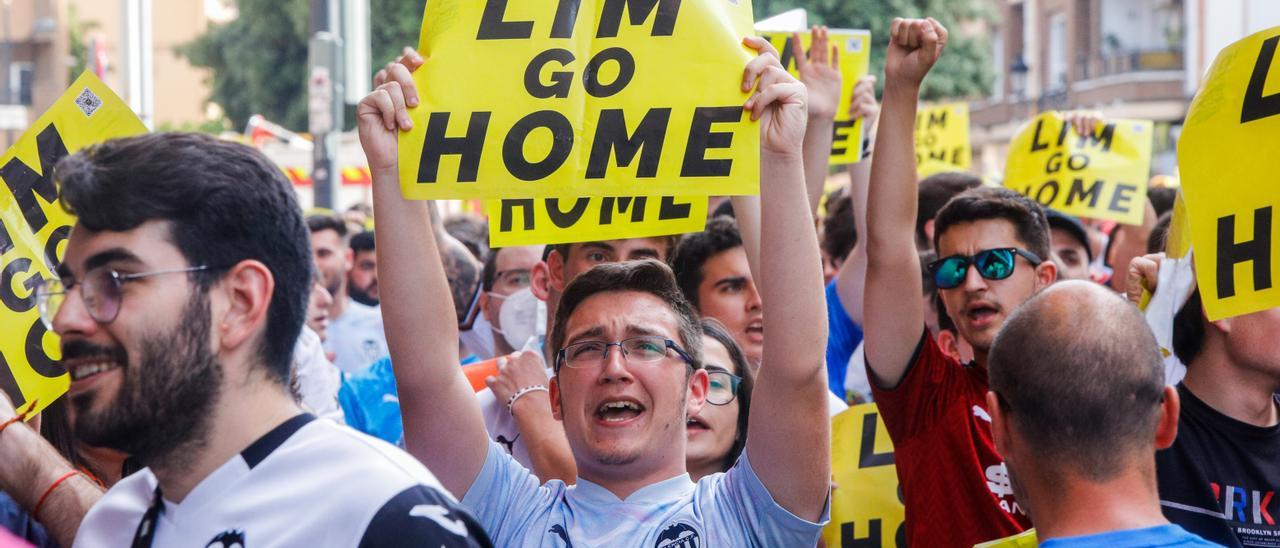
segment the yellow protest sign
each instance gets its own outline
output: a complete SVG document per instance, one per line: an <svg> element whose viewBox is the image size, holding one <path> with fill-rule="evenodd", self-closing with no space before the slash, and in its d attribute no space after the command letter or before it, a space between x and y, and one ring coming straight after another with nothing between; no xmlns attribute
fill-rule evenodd
<svg viewBox="0 0 1280 548"><path fill-rule="evenodd" d="M1019 534L975 545L974 548L1037 548L1039 545L1037 535L1035 529L1030 529Z"/></svg>
<svg viewBox="0 0 1280 548"><path fill-rule="evenodd" d="M1041 204L1071 215L1115 221L1126 224L1141 224L1145 206L1152 145L1152 121L1113 119L1100 122L1092 135L1081 137L1057 112L1046 112L1033 119L1011 142L1004 182L1005 186L1032 198Z"/></svg>
<svg viewBox="0 0 1280 548"><path fill-rule="evenodd" d="M415 129L399 137L402 194L411 199L564 198L649 195L738 195L759 193L759 127L741 107L749 95L740 89L745 65L753 55L741 42L752 30L750 2L709 2L585 0L433 0L426 3L419 50L427 62L413 74L423 104L410 111Z"/></svg>
<svg viewBox="0 0 1280 548"><path fill-rule="evenodd" d="M1280 225L1275 220L1276 209L1280 209L1280 156L1274 152L1280 141L1280 61L1275 60L1280 37L1280 27L1272 27L1236 42L1219 52L1188 112L1178 147L1178 157L1190 228L1196 275L1208 319L1216 320L1280 306Z"/></svg>
<svg viewBox="0 0 1280 548"><path fill-rule="evenodd" d="M701 231L705 226L708 204L707 197L642 197L583 197L575 199L517 199L485 201L486 215L489 219L490 246L495 248L519 245L552 244L650 237Z"/></svg>
<svg viewBox="0 0 1280 548"><path fill-rule="evenodd" d="M823 530L823 537L829 547L852 546L906 546L904 528L905 508L897 493L899 488L892 443L875 404L867 403L854 406L832 418L832 471L836 487L832 494L831 521Z"/></svg>
<svg viewBox="0 0 1280 548"><path fill-rule="evenodd" d="M922 107L918 110L915 131L915 143L918 177L923 178L936 173L952 171L969 171L972 161L972 152L970 140L969 109L967 103L952 103Z"/></svg>
<svg viewBox="0 0 1280 548"><path fill-rule="evenodd" d="M52 177L53 166L62 158L87 146L113 138L146 133L146 128L125 103L91 73L86 72L42 115L0 159L0 265L0 325L6 326L0 333L0 387L21 411L25 409L40 410L64 394L69 384L65 371L59 363L60 353L56 336L49 332L39 318L33 291L38 281L49 277L60 260L74 220L58 203L58 190Z"/></svg>
<svg viewBox="0 0 1280 548"><path fill-rule="evenodd" d="M871 36L868 30L829 29L829 37L831 44L839 48L839 67L842 77L841 96L837 107L830 160L830 165L844 165L859 162L863 152L863 131L861 119L851 119L848 114L853 95L853 89L858 79L867 74L869 68ZM795 57L805 53L793 51L790 32L761 31L760 35L768 40L779 51L781 62L793 76L800 78ZM800 32L802 47L807 52L812 42L811 32Z"/></svg>

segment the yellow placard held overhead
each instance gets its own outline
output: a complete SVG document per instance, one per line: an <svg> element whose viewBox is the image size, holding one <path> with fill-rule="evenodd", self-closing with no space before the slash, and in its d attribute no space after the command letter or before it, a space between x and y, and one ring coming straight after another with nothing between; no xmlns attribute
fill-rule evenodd
<svg viewBox="0 0 1280 548"><path fill-rule="evenodd" d="M830 523L823 529L823 537L829 547L854 546L906 546L904 528L905 508L898 495L899 486L892 443L875 404L867 403L854 406L832 418L832 474L836 486L832 494Z"/></svg>
<svg viewBox="0 0 1280 548"><path fill-rule="evenodd" d="M1280 143L1280 59L1276 59L1280 36L1280 27L1274 27L1245 38L1223 49L1217 56L1189 110L1178 146L1178 159L1194 254L1196 276L1208 319L1216 320L1280 306L1280 223L1276 219L1280 204L1280 154L1275 153Z"/></svg>
<svg viewBox="0 0 1280 548"><path fill-rule="evenodd" d="M918 110L915 131L915 143L918 177L923 178L936 173L952 171L968 171L972 163L972 152L970 140L969 109L967 103L951 103L922 107Z"/></svg>
<svg viewBox="0 0 1280 548"><path fill-rule="evenodd" d="M422 103L409 111L415 128L400 135L400 177L403 194L410 199L499 199L682 195L738 195L759 193L759 126L742 107L749 95L741 89L744 67L754 54L741 43L751 32L751 2L710 2L582 0L433 0L426 3L419 50L427 62L413 74Z"/></svg>
<svg viewBox="0 0 1280 548"><path fill-rule="evenodd" d="M829 39L831 44L839 49L839 67L842 77L841 96L837 107L830 160L830 165L845 165L860 162L863 152L863 128L861 119L851 119L848 114L853 95L853 89L858 80L869 71L871 37L868 30L829 29ZM795 57L806 53L794 51L790 32L761 31L760 35L768 40L779 52L782 63L793 76L800 78ZM805 52L810 48L812 36L810 31L800 32L801 45Z"/></svg>
<svg viewBox="0 0 1280 548"><path fill-rule="evenodd" d="M1045 206L1054 208L1066 214L1136 225L1141 224L1145 206L1152 145L1152 121L1113 119L1098 124L1092 135L1081 137L1057 112L1045 112L1034 119L1011 141L1004 182L1005 186L1030 197Z"/></svg>
<svg viewBox="0 0 1280 548"><path fill-rule="evenodd" d="M573 199L514 199L485 201L486 215L489 219L489 244L494 248L521 245L552 244L650 237L701 231L705 226L708 204L707 197L642 197L584 197Z"/></svg>
<svg viewBox="0 0 1280 548"><path fill-rule="evenodd" d="M40 117L0 159L0 281L0 365L0 387L20 411L28 409L38 411L54 401L66 391L69 383L65 371L57 361L60 357L57 338L44 327L36 308L34 289L38 281L49 278L61 259L74 219L59 204L57 187L53 178L53 167L62 158L87 146L114 138L145 133L147 129L125 103L91 73L86 72Z"/></svg>

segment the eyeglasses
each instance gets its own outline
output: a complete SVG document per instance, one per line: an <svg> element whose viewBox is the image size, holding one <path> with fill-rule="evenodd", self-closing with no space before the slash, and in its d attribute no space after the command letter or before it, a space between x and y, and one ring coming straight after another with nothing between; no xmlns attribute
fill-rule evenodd
<svg viewBox="0 0 1280 548"><path fill-rule="evenodd" d="M494 277L494 287L500 287L509 288L514 291L527 287L531 285L531 269L511 269L497 272Z"/></svg>
<svg viewBox="0 0 1280 548"><path fill-rule="evenodd" d="M668 349L672 350L688 364L693 365L694 361L690 355L673 341L660 336L640 336L617 342L585 341L565 346L556 355L556 371L563 365L573 369L581 369L597 367L607 359L609 348L615 346L620 347L624 360L628 363L654 363L666 358Z"/></svg>
<svg viewBox="0 0 1280 548"><path fill-rule="evenodd" d="M736 397L742 378L727 371L717 370L708 370L709 384L706 402L710 404L719 406L726 405L732 402Z"/></svg>
<svg viewBox="0 0 1280 548"><path fill-rule="evenodd" d="M952 289L962 284L971 264L977 267L978 273L984 278L990 280L1001 280L1009 277L1014 271L1016 256L1022 256L1033 265L1038 265L1044 261L1035 254L1022 249L1014 248L998 248L981 251L971 256L958 254L937 260L928 265L928 271L932 274L935 284L942 289Z"/></svg>
<svg viewBox="0 0 1280 548"><path fill-rule="evenodd" d="M120 310L122 299L122 288L125 283L148 277L165 274L188 273L217 269L204 265L186 268L162 270L131 274L121 274L113 270L102 268L88 271L79 283L64 284L60 278L42 279L36 285L34 293L41 319L47 329L52 331L54 318L66 300L67 294L78 286L81 292L81 297L91 318L100 324L109 324L116 318Z"/></svg>

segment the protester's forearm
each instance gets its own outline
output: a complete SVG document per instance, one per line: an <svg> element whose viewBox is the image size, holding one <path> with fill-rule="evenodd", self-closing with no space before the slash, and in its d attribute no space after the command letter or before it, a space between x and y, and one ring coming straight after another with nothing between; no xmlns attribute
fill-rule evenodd
<svg viewBox="0 0 1280 548"><path fill-rule="evenodd" d="M575 462L561 423L554 418L551 412L548 397L544 394L535 393L524 397L513 409L513 414L516 420L518 430L528 450L534 474L544 483L554 479L559 479L570 485L576 482L577 473Z"/></svg>
<svg viewBox="0 0 1280 548"><path fill-rule="evenodd" d="M761 298L764 304L765 326L807 326L801 330L786 327L774 332L765 348L765 362L785 376L782 380L775 376L771 380L811 382L813 372L821 372L827 331L820 256L812 217L801 185L803 166L798 157L764 152L765 158L762 162L761 224L768 229L761 231L760 253L762 257L787 258L783 260L761 261Z"/></svg>
<svg viewBox="0 0 1280 548"><path fill-rule="evenodd" d="M63 546L71 546L82 520L92 506L102 496L103 490L81 473L64 480L50 491L54 483L73 470L72 466L50 445L34 431L24 425L12 425L0 434L0 485L0 489L9 495L43 525L56 542ZM36 506L47 491L47 496L35 515Z"/></svg>
<svg viewBox="0 0 1280 548"><path fill-rule="evenodd" d="M1146 254L1147 241L1157 222L1155 211L1148 201L1145 205L1142 224L1136 225L1121 225L1116 234L1118 238L1113 247L1112 266L1114 273L1109 284L1115 291L1123 293L1127 291L1125 271L1134 258Z"/></svg>
<svg viewBox="0 0 1280 548"><path fill-rule="evenodd" d="M760 270L760 251L761 207L759 195L731 196L736 223L743 243L743 248L748 260L748 265L752 274L753 282L757 287L761 287Z"/></svg>
<svg viewBox="0 0 1280 548"><path fill-rule="evenodd" d="M374 200L380 227L375 236L379 257L379 282L383 296L381 308L402 409L406 449L435 472L445 486L458 498L463 496L483 465L487 439L481 413L473 392L458 367L458 332L451 295L439 250L428 202L406 200L400 196L395 169L373 174Z"/></svg>
<svg viewBox="0 0 1280 548"><path fill-rule="evenodd" d="M864 293L867 268L867 196L872 162L868 158L849 167L850 180L849 189L856 241L854 246L845 258L836 278L836 290L845 311L852 321L859 325L863 324Z"/></svg>
<svg viewBox="0 0 1280 548"><path fill-rule="evenodd" d="M824 187L829 168L830 152L832 144L834 127L834 120L831 116L811 115L808 121L803 144L803 158L805 183L810 213L816 213L823 194Z"/></svg>

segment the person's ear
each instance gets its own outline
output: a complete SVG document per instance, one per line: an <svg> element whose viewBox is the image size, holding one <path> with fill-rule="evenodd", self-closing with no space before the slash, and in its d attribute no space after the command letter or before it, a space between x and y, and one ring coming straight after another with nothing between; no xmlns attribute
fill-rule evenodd
<svg viewBox="0 0 1280 548"><path fill-rule="evenodd" d="M1058 280L1058 266L1051 260L1046 260L1035 268L1036 280L1036 289L1039 290L1048 286Z"/></svg>
<svg viewBox="0 0 1280 548"><path fill-rule="evenodd" d="M477 306L487 321L488 321L492 326L497 318L493 318L488 307L491 298L489 292L481 290L479 293L478 298Z"/></svg>
<svg viewBox="0 0 1280 548"><path fill-rule="evenodd" d="M950 330L940 329L936 337L938 345L945 355L952 357L954 359L963 363L959 349L957 335Z"/></svg>
<svg viewBox="0 0 1280 548"><path fill-rule="evenodd" d="M1216 321L1210 321L1206 320L1206 322L1218 331L1225 335L1231 332L1233 322L1231 318L1224 318Z"/></svg>
<svg viewBox="0 0 1280 548"><path fill-rule="evenodd" d="M550 274L548 262L540 261L533 266L530 275L530 288L535 297L544 302L548 301L550 297Z"/></svg>
<svg viewBox="0 0 1280 548"><path fill-rule="evenodd" d="M215 285L211 293L216 293L221 297L216 305L211 302L211 308L216 306L214 318L217 330L219 343L222 348L230 350L236 349L254 339L256 334L263 330L275 284L272 274L264 264L255 260L247 260L239 263L231 268L220 282Z"/></svg>
<svg viewBox="0 0 1280 548"><path fill-rule="evenodd" d="M1010 457L1010 450L1011 435L1009 431L1010 427L1005 411L1000 405L998 397L994 391L987 391L986 400L988 413L991 419L992 426L991 426L993 438L997 451L1007 462Z"/></svg>
<svg viewBox="0 0 1280 548"><path fill-rule="evenodd" d="M709 376L705 369L700 368L694 370L689 377L686 417L692 416L698 413L705 403L709 387Z"/></svg>
<svg viewBox="0 0 1280 548"><path fill-rule="evenodd" d="M935 219L930 219L925 221L923 228L924 233L930 243L930 247L932 247L932 242L934 241L935 229Z"/></svg>
<svg viewBox="0 0 1280 548"><path fill-rule="evenodd" d="M546 262L548 270L548 286L557 291L563 293L566 283L564 276L564 268L567 257L562 256L559 250L557 249L549 253Z"/></svg>
<svg viewBox="0 0 1280 548"><path fill-rule="evenodd" d="M558 377L558 374L553 376L549 379L548 386L548 393L553 416L557 421L563 421L561 396Z"/></svg>
<svg viewBox="0 0 1280 548"><path fill-rule="evenodd" d="M1176 439L1180 412L1180 400L1176 389L1172 386L1164 386L1162 394L1162 399L1159 409L1159 418L1155 434L1155 445L1157 450L1165 449L1171 446Z"/></svg>
<svg viewBox="0 0 1280 548"><path fill-rule="evenodd" d="M349 273L354 269L355 262L354 261L354 252L351 248L347 247L344 251L344 272Z"/></svg>

